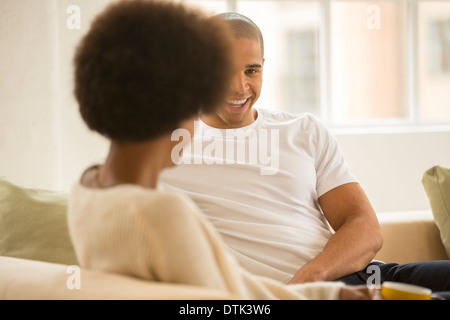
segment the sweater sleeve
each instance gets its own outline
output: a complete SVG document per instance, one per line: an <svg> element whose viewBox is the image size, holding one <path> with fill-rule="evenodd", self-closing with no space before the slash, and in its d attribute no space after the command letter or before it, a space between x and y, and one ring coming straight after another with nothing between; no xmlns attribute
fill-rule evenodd
<svg viewBox="0 0 450 320"><path fill-rule="evenodd" d="M339 298L340 290L343 284L335 282L312 283L295 285L288 285L272 279L251 274L240 266L228 252L220 237L210 225L203 219L193 203L181 197L171 197L167 199L160 198L162 206L158 206L157 215L151 219L152 223L152 230L155 234L161 252L159 262L155 264L157 270L155 270L159 280L164 281L177 282L203 286L227 291L234 294L243 299L267 300L274 299L334 300Z"/></svg>
<svg viewBox="0 0 450 320"><path fill-rule="evenodd" d="M236 281L230 281L228 270L231 266L223 263L223 256L225 252L216 246L216 242L209 229L190 202L182 196L171 194L160 195L157 202L153 203L151 212L146 213L148 221L149 232L153 233L158 253L150 258L155 260L149 262L154 268L154 273L159 281L181 283L207 287L239 294L234 285Z"/></svg>
<svg viewBox="0 0 450 320"><path fill-rule="evenodd" d="M297 291L304 295L307 299L312 300L338 300L340 296L340 291L346 284L339 282L315 282L313 283L309 283L293 285L292 289Z"/></svg>
<svg viewBox="0 0 450 320"><path fill-rule="evenodd" d="M248 274L244 277L247 289L250 294L251 299L259 299L266 300L264 299L291 300L339 300L341 288L342 288L346 285L341 282L313 282L309 283L288 285L269 278Z"/></svg>

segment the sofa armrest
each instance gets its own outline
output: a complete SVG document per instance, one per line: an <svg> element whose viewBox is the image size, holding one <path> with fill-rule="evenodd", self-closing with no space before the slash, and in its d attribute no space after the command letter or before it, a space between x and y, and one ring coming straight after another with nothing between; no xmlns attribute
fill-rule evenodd
<svg viewBox="0 0 450 320"><path fill-rule="evenodd" d="M67 265L8 257L0 256L0 300L124 300L227 300L235 298L226 292L187 285L156 282L134 278L123 275L84 269L79 269L80 289L74 288L71 284L75 284L70 277L75 275Z"/></svg>
<svg viewBox="0 0 450 320"><path fill-rule="evenodd" d="M391 212L381 213L377 214L379 220L384 241L383 247L378 253L375 259L386 262L405 263L420 261L448 259L445 249L442 243L438 229L434 222L433 216L431 211L427 210L425 211Z"/></svg>

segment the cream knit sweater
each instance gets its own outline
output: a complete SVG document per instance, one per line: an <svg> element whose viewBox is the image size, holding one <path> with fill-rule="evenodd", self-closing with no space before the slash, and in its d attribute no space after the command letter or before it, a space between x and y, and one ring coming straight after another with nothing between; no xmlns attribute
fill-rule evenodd
<svg viewBox="0 0 450 320"><path fill-rule="evenodd" d="M171 192L152 190L129 184L105 189L92 189L78 184L73 187L69 207L68 217L69 229L78 259L83 267L119 273L150 280L195 285L226 291L241 299L338 299L342 283L332 282L322 282L297 285L286 285L271 279L253 275L241 268L224 244L220 236L201 214L195 204L185 195Z"/></svg>

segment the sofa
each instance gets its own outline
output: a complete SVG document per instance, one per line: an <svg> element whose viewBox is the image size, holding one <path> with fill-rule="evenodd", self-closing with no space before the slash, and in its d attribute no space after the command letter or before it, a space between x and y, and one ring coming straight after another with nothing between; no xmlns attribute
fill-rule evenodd
<svg viewBox="0 0 450 320"><path fill-rule="evenodd" d="M44 190L23 188L13 184L5 179L0 178L0 299L27 300L124 300L128 299L165 300L233 300L237 298L224 292L186 285L148 281L124 275L85 269L78 266L67 231L65 209L68 194ZM385 262L405 263L419 261L449 259L448 250L443 240L441 225L437 224L434 212L430 210L403 212L386 212L377 214L381 227L384 240L384 245L375 258Z"/></svg>
<svg viewBox="0 0 450 320"><path fill-rule="evenodd" d="M382 248L375 257L375 259L385 262L406 263L431 260L444 260L449 259L445 248L441 240L439 229L435 223L431 210L426 210L422 211L388 212L377 214L381 227L384 243Z"/></svg>

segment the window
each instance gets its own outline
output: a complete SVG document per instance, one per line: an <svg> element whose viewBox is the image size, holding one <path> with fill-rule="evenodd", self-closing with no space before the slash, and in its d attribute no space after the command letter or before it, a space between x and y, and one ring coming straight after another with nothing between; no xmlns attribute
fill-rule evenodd
<svg viewBox="0 0 450 320"><path fill-rule="evenodd" d="M229 10L229 5L227 0L182 0L182 2L195 6L199 7L210 13L215 14L234 10Z"/></svg>
<svg viewBox="0 0 450 320"><path fill-rule="evenodd" d="M419 89L418 94L418 116L422 121L433 122L450 122L450 1L423 1L419 3L418 22L418 85Z"/></svg>
<svg viewBox="0 0 450 320"><path fill-rule="evenodd" d="M282 85L283 92L282 96L286 98L285 104L288 110L295 112L295 106L302 106L302 111L306 111L312 113L318 113L319 97L318 59L318 43L317 30L313 28L309 29L295 30L286 33L286 61L291 62L285 68L283 76L284 81Z"/></svg>
<svg viewBox="0 0 450 320"><path fill-rule="evenodd" d="M331 60L330 85L330 111L333 122L337 124L358 123L374 121L381 119L400 119L408 117L407 85L407 64L408 60L406 38L407 40L406 21L407 6L405 1L388 2L344 1L332 1L330 9L330 56Z"/></svg>
<svg viewBox="0 0 450 320"><path fill-rule="evenodd" d="M258 106L284 110L297 113L308 112L315 114L334 127L349 126L388 125L450 124L450 0L431 1L423 0L381 0L375 1L357 0L218 0L185 0L214 12L237 11L251 18L262 30L266 47L263 89Z"/></svg>
<svg viewBox="0 0 450 320"><path fill-rule="evenodd" d="M285 110L296 113L307 111L319 115L320 111L319 70L319 44L320 4L316 1L255 1L236 1L236 11L245 15L254 21L260 28L263 34L265 45L265 55L266 61L264 67L263 88L258 105L269 108Z"/></svg>

